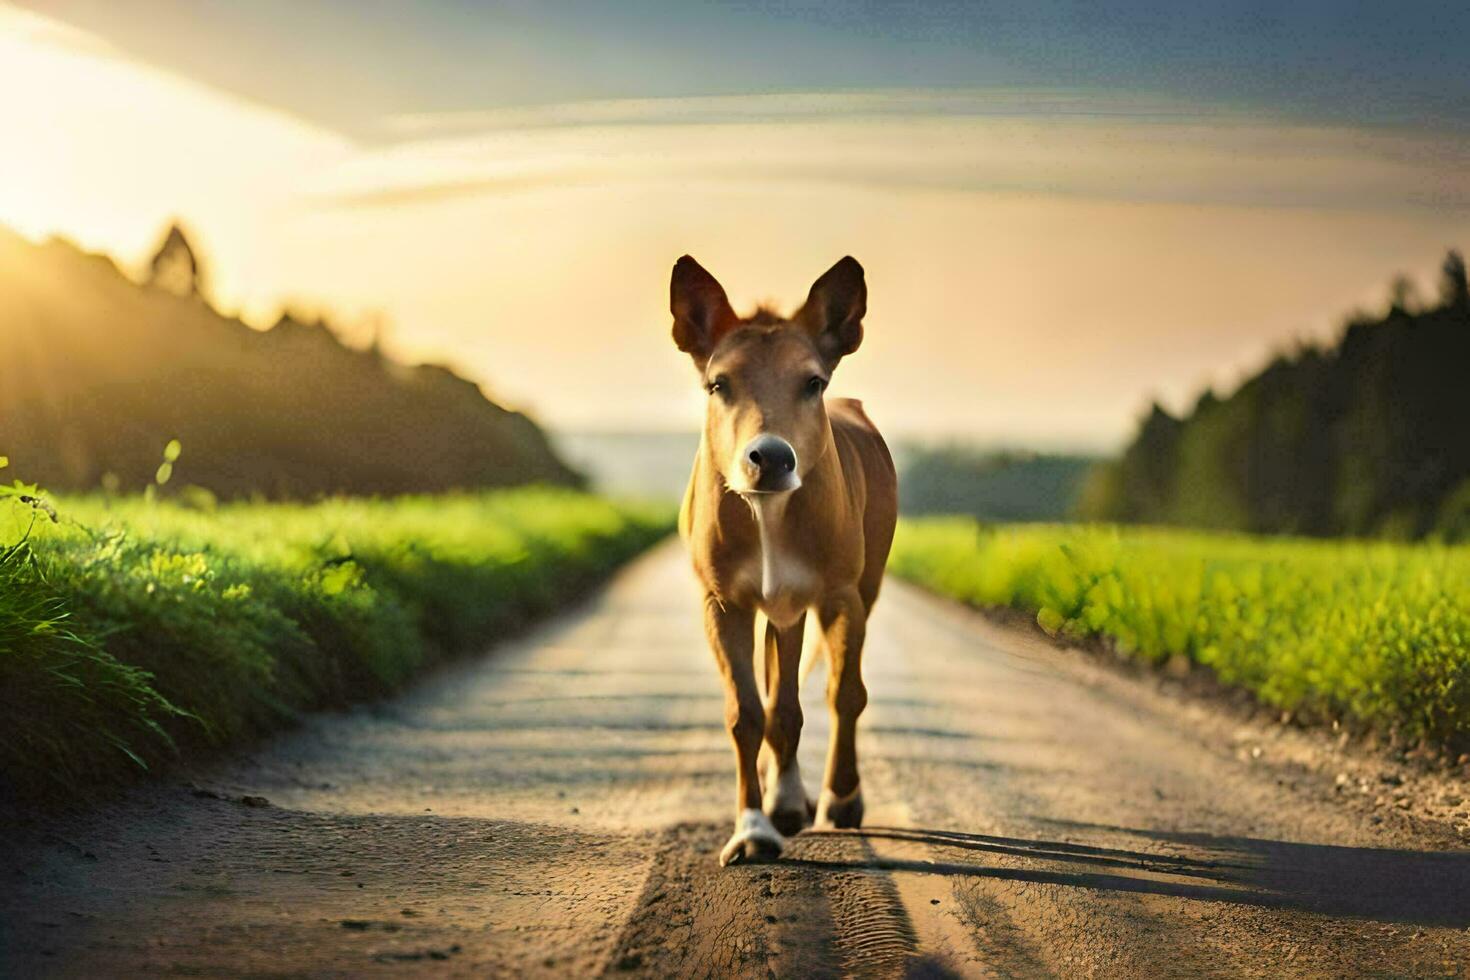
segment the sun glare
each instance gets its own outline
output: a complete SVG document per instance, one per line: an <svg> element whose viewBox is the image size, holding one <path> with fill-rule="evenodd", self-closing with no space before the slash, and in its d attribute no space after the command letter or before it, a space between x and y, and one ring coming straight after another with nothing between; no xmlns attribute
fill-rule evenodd
<svg viewBox="0 0 1470 980"><path fill-rule="evenodd" d="M27 96L0 100L0 130L8 134L4 180L0 182L0 221L35 239L58 234L129 263L139 260L172 215L181 214L206 231L219 269L219 300L232 306L249 290L248 256L279 218L281 205L303 169L333 164L346 152L346 141L271 111L237 101L131 59L86 34L36 16L0 6L0 91Z"/></svg>

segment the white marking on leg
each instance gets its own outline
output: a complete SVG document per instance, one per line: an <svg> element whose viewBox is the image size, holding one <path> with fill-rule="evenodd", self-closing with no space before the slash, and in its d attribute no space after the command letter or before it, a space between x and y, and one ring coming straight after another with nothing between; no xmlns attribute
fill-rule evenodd
<svg viewBox="0 0 1470 980"><path fill-rule="evenodd" d="M763 804L764 811L769 814L780 812L799 812L806 815L807 799L798 761L793 757L788 767L783 771L777 769L773 758L768 777Z"/></svg>
<svg viewBox="0 0 1470 980"><path fill-rule="evenodd" d="M762 810L748 808L740 811L736 821L735 832L722 851L720 857L720 864L724 866L745 855L745 844L753 841L772 856L778 855L784 847L786 841L775 828Z"/></svg>

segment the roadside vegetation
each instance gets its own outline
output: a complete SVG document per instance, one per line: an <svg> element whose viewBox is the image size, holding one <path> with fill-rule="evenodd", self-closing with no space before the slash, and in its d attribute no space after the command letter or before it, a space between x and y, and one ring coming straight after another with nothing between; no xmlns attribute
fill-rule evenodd
<svg viewBox="0 0 1470 980"><path fill-rule="evenodd" d="M0 793L70 795L189 753L242 740L280 725L299 711L379 696L453 654L469 651L551 611L669 531L673 517L666 508L618 504L566 489L536 488L377 500L335 499L313 504L195 502L194 507L142 497L45 499L18 484L0 496Z"/></svg>
<svg viewBox="0 0 1470 980"><path fill-rule="evenodd" d="M1246 688L1265 704L1312 719L1352 721L1406 737L1463 746L1470 741L1470 545L1307 540L1166 529L1083 525L984 526L968 518L935 518L902 522L890 564L892 573L977 607L1008 607L1032 614L1046 632L1074 639L1098 638L1126 655L1157 664L1177 654L1210 669L1221 682Z"/></svg>

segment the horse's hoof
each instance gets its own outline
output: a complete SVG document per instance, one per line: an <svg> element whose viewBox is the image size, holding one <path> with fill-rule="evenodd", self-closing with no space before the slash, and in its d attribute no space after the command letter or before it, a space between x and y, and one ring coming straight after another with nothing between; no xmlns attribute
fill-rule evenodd
<svg viewBox="0 0 1470 980"><path fill-rule="evenodd" d="M762 806L777 831L784 836L792 836L798 833L811 822L814 809L805 791L797 763L793 758L787 770L779 773L768 772L767 790Z"/></svg>
<svg viewBox="0 0 1470 980"><path fill-rule="evenodd" d="M831 790L824 788L818 803L814 824L817 828L828 829L848 829L861 827L864 811L864 807L860 785L846 796L839 798Z"/></svg>
<svg viewBox="0 0 1470 980"><path fill-rule="evenodd" d="M775 829L782 835L788 837L796 835L808 825L810 818L810 810L804 806L798 810L778 810L770 813L769 818Z"/></svg>
<svg viewBox="0 0 1470 980"><path fill-rule="evenodd" d="M785 842L781 835L762 811L757 809L742 810L736 824L735 832L720 854L720 864L725 867L732 864L759 863L775 860L783 850Z"/></svg>

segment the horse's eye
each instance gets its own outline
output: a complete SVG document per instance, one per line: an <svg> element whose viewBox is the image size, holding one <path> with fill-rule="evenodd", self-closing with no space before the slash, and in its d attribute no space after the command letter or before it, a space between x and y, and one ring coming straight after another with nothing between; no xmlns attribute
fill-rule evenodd
<svg viewBox="0 0 1470 980"><path fill-rule="evenodd" d="M710 395L721 394L728 394L729 389L728 380L722 375L706 383L706 390Z"/></svg>
<svg viewBox="0 0 1470 980"><path fill-rule="evenodd" d="M825 379L819 376L813 375L807 382L805 388L805 393L807 397L814 398L820 395L823 391L827 383Z"/></svg>

